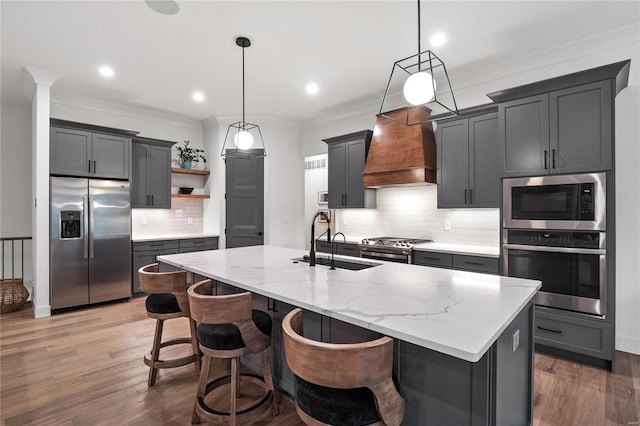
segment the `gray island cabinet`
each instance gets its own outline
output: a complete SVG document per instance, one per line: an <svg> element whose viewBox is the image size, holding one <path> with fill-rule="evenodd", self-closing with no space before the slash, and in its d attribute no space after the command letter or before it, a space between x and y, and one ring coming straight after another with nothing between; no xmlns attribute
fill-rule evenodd
<svg viewBox="0 0 640 426"><path fill-rule="evenodd" d="M333 343L365 341L384 334L395 339L394 369L399 389L406 402L403 425L526 425L532 423L533 379L533 299L540 286L539 281L389 262L370 262L374 267L357 271L334 269L318 265L314 267L295 260L306 253L300 250L270 246L254 246L221 250L158 256L162 270L182 269L216 281L218 293L249 291L254 294L254 305L270 314L274 321L273 343L271 351L274 378L279 388L288 393L293 393L293 376L286 363L282 345L281 322L285 315L297 306L304 310L304 332L306 337ZM245 359L245 363L250 369L256 360Z"/></svg>

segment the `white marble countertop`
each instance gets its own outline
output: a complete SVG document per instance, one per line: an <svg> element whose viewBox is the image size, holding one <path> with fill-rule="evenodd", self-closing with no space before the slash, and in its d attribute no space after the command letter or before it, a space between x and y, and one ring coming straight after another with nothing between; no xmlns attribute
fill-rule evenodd
<svg viewBox="0 0 640 426"><path fill-rule="evenodd" d="M211 234L161 234L152 236L146 235L142 236L138 235L132 235L132 242L146 242L150 241L173 240L183 239L202 238L219 237L219 235Z"/></svg>
<svg viewBox="0 0 640 426"><path fill-rule="evenodd" d="M474 255L488 257L499 258L500 254L500 249L496 246L484 246L461 244L455 244L432 242L428 243L418 244L413 247L413 250L422 251L429 251L455 254L470 255Z"/></svg>
<svg viewBox="0 0 640 426"><path fill-rule="evenodd" d="M538 281L397 263L371 261L381 265L360 271L332 270L325 266L310 267L304 262L293 263L292 259L302 257L306 252L301 250L271 246L254 246L239 248L159 256L159 261L262 295L443 353L472 362L477 362L523 308L530 302L542 284Z"/></svg>

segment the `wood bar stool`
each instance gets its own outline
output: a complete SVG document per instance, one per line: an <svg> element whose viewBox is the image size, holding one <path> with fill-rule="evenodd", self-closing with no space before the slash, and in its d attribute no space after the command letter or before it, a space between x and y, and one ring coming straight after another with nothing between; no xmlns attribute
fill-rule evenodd
<svg viewBox="0 0 640 426"><path fill-rule="evenodd" d="M144 363L150 367L148 381L149 388L155 383L158 369L163 368L173 368L194 363L197 376L200 371L200 357L195 330L195 323L190 316L189 302L187 294L187 280L185 271L167 272L159 272L159 265L155 263L143 267L138 270L140 285L143 292L150 293L145 302L148 317L156 319L156 327L152 346L146 350L144 357ZM162 336L163 324L166 319L188 317L191 337L176 338L162 342ZM160 348L180 344L190 344L192 348L192 354L183 357L170 359L160 359Z"/></svg>
<svg viewBox="0 0 640 426"><path fill-rule="evenodd" d="M237 425L242 423L249 424L271 409L274 416L278 414L277 406L268 353L268 349L271 343L272 321L270 316L264 312L252 309L251 293L247 292L236 294L216 296L212 295L212 280L205 280L191 286L188 290L188 294L192 317L197 323L197 336L203 356L203 361L192 419L192 423L200 423L201 419L221 424ZM264 396L249 407L238 411L238 399L241 393L240 382L254 383L264 389ZM219 411L206 404L205 397L214 390L230 382L230 408L228 412ZM248 353L261 353L263 377L251 374L239 374L239 358ZM231 373L209 381L211 363L213 358L231 359Z"/></svg>
<svg viewBox="0 0 640 426"><path fill-rule="evenodd" d="M282 325L286 360L295 377L295 390L296 410L300 418L308 425L320 426L333 425L351 426L372 425L384 425L393 426L400 425L404 416L404 400L398 393L392 380L393 340L387 336L373 341L353 344L333 344L317 342L303 337L303 319L302 310L298 308L290 312L284 319Z"/></svg>

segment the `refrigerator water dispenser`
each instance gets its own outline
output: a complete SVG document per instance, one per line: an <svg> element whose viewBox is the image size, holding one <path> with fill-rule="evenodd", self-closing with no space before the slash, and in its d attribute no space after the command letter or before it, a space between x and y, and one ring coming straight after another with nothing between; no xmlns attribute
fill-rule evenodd
<svg viewBox="0 0 640 426"><path fill-rule="evenodd" d="M81 238L81 226L80 219L81 211L60 211L60 239L74 239Z"/></svg>

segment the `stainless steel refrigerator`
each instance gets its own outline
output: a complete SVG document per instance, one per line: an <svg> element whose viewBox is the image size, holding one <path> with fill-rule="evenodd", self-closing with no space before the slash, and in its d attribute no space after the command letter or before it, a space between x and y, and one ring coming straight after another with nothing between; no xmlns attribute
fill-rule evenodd
<svg viewBox="0 0 640 426"><path fill-rule="evenodd" d="M50 268L51 308L58 309L131 297L131 255L130 190L129 182L80 178L52 177L50 181L51 187L51 200L50 217L51 221Z"/></svg>

